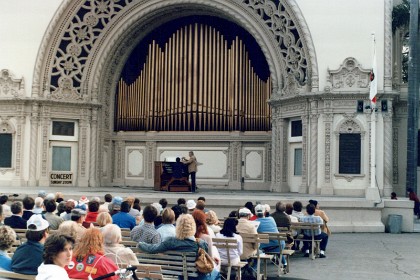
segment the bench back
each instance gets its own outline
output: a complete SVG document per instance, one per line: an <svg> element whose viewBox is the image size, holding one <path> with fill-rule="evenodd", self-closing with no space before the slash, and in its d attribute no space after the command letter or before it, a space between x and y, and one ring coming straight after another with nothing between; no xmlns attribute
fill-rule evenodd
<svg viewBox="0 0 420 280"><path fill-rule="evenodd" d="M195 265L196 257L196 253L192 252L167 251L167 252L156 254L152 254L141 252L136 253L139 263L144 264L152 264L161 266L162 274L166 276L180 276L187 280L189 276L190 277L198 277L198 272Z"/></svg>
<svg viewBox="0 0 420 280"><path fill-rule="evenodd" d="M320 225L313 223L292 223L291 228L299 232L299 231L304 230L310 230L311 234L312 241L313 239L314 241L315 231L318 230Z"/></svg>
<svg viewBox="0 0 420 280"><path fill-rule="evenodd" d="M152 279L163 279L162 270L160 265L142 264L138 265L136 265L136 276L140 279L145 279L143 278Z"/></svg>
<svg viewBox="0 0 420 280"><path fill-rule="evenodd" d="M0 279L22 279L31 280L35 280L36 275L29 275L21 274L13 272L7 271L0 271Z"/></svg>
<svg viewBox="0 0 420 280"><path fill-rule="evenodd" d="M212 238L213 244L216 248L225 250L226 251L227 259L228 266L231 266L231 254L233 254L232 251L233 250L238 248L238 243L236 239L230 238Z"/></svg>

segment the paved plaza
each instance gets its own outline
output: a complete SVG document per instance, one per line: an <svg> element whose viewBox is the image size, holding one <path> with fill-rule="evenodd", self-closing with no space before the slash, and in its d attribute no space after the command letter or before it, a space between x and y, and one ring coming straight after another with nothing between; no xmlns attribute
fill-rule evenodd
<svg viewBox="0 0 420 280"><path fill-rule="evenodd" d="M308 258L304 258L302 254L298 254L292 257L290 263L290 273L279 277L274 277L276 272L273 264L269 268L269 279L278 279L339 280L409 280L420 279L420 233L402 234L376 233L333 233L330 238L326 252L327 258L312 260Z"/></svg>

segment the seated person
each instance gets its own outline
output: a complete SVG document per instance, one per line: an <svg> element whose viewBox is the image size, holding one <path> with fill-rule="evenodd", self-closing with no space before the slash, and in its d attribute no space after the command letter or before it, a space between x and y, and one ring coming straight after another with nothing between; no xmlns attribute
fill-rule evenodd
<svg viewBox="0 0 420 280"><path fill-rule="evenodd" d="M72 259L69 265L65 266L65 270L66 270L70 279L87 279L96 278L118 270L118 266L110 259L104 256L104 243L103 236L100 229L96 228L88 228L80 241L76 246L74 250ZM106 279L118 280L120 276L113 276Z"/></svg>
<svg viewBox="0 0 420 280"><path fill-rule="evenodd" d="M32 275L37 275L38 271L38 267L42 264L43 256L44 245L45 241L48 236L49 229L49 225L48 221L44 220L41 215L32 215L27 222L27 230L26 234L27 242L24 243L17 248L12 258L12 271L18 273Z"/></svg>
<svg viewBox="0 0 420 280"><path fill-rule="evenodd" d="M108 224L101 229L102 234L104 238L104 251L107 257L116 263L128 264L133 265L138 265L139 263L137 258L134 252L129 248L119 243L122 241L122 237L121 228L114 224Z"/></svg>
<svg viewBox="0 0 420 280"><path fill-rule="evenodd" d="M117 213L112 216L113 224L115 224L121 228L129 228L131 231L136 225L136 219L129 214L131 206L130 205L128 201L123 201L121 205L121 209L119 213Z"/></svg>
<svg viewBox="0 0 420 280"><path fill-rule="evenodd" d="M26 225L26 220L22 219L23 211L22 203L18 201L17 202L13 202L11 206L10 207L12 214L10 217L5 218L4 223L4 224L13 228L24 229L26 229L27 223Z"/></svg>
<svg viewBox="0 0 420 280"><path fill-rule="evenodd" d="M328 235L324 232L321 231L321 227L324 223L321 217L313 215L315 214L315 206L312 204L308 204L306 208L307 215L300 218L299 221L305 223L313 223L319 225L314 233L314 237L315 239L319 239L321 240L320 245L320 258L325 258L325 251L327 246L328 240ZM311 245L310 242L305 241L302 249L305 253L304 257L309 257L309 249ZM304 238L307 239L311 239L312 234L310 229L306 230L303 230Z"/></svg>
<svg viewBox="0 0 420 280"><path fill-rule="evenodd" d="M143 242L139 242L138 247L143 251L150 253L159 253L167 251L171 251L190 252L198 253L199 246L208 252L208 247L205 241L201 240L197 243L194 236L196 232L196 225L193 217L189 214L183 214L178 218L176 226L176 237L169 238L164 241L157 244L150 244ZM207 280L220 279L220 273L213 269L212 273L204 274L199 272L197 277L188 277L188 279L197 280Z"/></svg>
<svg viewBox="0 0 420 280"><path fill-rule="evenodd" d="M35 280L47 280L51 279L70 280L70 279L64 267L70 264L72 257L74 243L75 241L72 237L55 233L49 236L46 240L44 247L44 262L39 266L38 270L38 274Z"/></svg>
<svg viewBox="0 0 420 280"><path fill-rule="evenodd" d="M190 185L190 183L187 177L183 176L183 171L184 165L181 161L179 157L178 158L177 156L176 161L172 166L172 177L167 183L165 186L168 191L171 183L177 180L182 181L189 185Z"/></svg>
<svg viewBox="0 0 420 280"><path fill-rule="evenodd" d="M11 268L11 258L8 256L7 251L9 250L16 240L16 234L14 230L8 226L0 226L0 270L12 271Z"/></svg>
<svg viewBox="0 0 420 280"><path fill-rule="evenodd" d="M29 219L33 214L33 212L32 211L35 205L35 202L33 198L28 196L27 196L22 200L23 206L23 213L22 218L26 220L30 220Z"/></svg>
<svg viewBox="0 0 420 280"><path fill-rule="evenodd" d="M143 211L143 218L144 223L134 227L130 233L131 240L138 242L143 242L153 244L162 242L160 235L155 228L154 221L157 217L158 213L155 207L151 205L147 205Z"/></svg>
<svg viewBox="0 0 420 280"><path fill-rule="evenodd" d="M237 248L233 248L228 251L224 248L218 248L221 261L222 265L227 265L228 263L227 255L229 252L230 256L231 264L234 265L238 264L240 261L240 257L243 252L243 241L241 235L237 234L236 227L238 223L238 220L234 218L228 218L224 223L221 232L216 234L216 238L226 238L233 239L237 240Z"/></svg>
<svg viewBox="0 0 420 280"><path fill-rule="evenodd" d="M266 216L267 209L265 205L259 204L255 206L255 212L257 217L256 221L260 223L257 229L257 233L278 233L277 225L274 219L270 216ZM260 244L260 249L267 253L278 253L285 248L285 241L282 240L280 243L276 240L270 240L269 243ZM283 265L287 265L285 257L283 255L282 261Z"/></svg>

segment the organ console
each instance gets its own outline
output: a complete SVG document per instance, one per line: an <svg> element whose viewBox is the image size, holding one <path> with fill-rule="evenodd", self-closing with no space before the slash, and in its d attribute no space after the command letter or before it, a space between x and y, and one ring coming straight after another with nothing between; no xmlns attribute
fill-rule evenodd
<svg viewBox="0 0 420 280"><path fill-rule="evenodd" d="M191 185L188 179L188 166L183 164L182 178L173 178L173 170L176 162L169 162L155 161L154 166L154 190L157 191L183 192L191 192Z"/></svg>

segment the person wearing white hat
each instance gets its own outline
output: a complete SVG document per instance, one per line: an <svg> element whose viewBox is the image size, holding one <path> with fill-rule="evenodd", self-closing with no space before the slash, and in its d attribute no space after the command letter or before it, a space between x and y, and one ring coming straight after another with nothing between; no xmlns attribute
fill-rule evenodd
<svg viewBox="0 0 420 280"><path fill-rule="evenodd" d="M252 213L248 208L244 207L244 208L239 209L239 217L238 224L236 227L237 231L240 235L244 233L247 234L249 233L253 234L257 234L257 229L255 225L249 220L250 218L253 214ZM258 243L243 243L243 251L241 256L241 260L246 260L257 253L258 245Z"/></svg>
<svg viewBox="0 0 420 280"><path fill-rule="evenodd" d="M190 212L194 211L194 210L196 206L196 202L193 200L188 200L186 204L187 207Z"/></svg>
<svg viewBox="0 0 420 280"><path fill-rule="evenodd" d="M27 230L26 235L27 241L18 247L13 255L12 260L12 271L23 274L33 275L37 275L38 271L37 270L41 264L43 259L44 244L49 232L49 223L39 215L32 215L30 219L27 222Z"/></svg>

